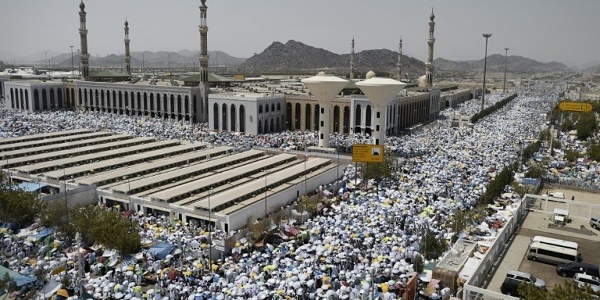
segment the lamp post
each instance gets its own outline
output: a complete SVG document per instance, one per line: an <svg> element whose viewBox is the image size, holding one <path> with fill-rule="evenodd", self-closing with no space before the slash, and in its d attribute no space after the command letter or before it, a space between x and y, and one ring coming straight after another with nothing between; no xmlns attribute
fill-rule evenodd
<svg viewBox="0 0 600 300"><path fill-rule="evenodd" d="M265 168L264 172L265 184L265 191L264 202L265 216L265 220L267 217L268 212L267 203L267 190L268 192L267 183L267 172L268 172Z"/></svg>
<svg viewBox="0 0 600 300"><path fill-rule="evenodd" d="M211 193L213 189L211 188L209 189L208 198L208 204L209 210L208 214L209 238L209 272L212 272L212 236L211 217L211 212L212 208L211 207L211 203L210 199Z"/></svg>
<svg viewBox="0 0 600 300"><path fill-rule="evenodd" d="M486 40L485 53L484 60L484 64L483 83L482 99L481 104L481 111L485 110L484 109L484 101L486 89L486 75L487 57L487 53L488 39L493 35L489 33L485 34L483 34L483 36Z"/></svg>
<svg viewBox="0 0 600 300"><path fill-rule="evenodd" d="M504 48L505 52L505 57L504 74L504 78L503 89L503 93L507 92L506 91L506 80L507 64L507 50L508 52L509 48Z"/></svg>
<svg viewBox="0 0 600 300"><path fill-rule="evenodd" d="M72 76L74 79L74 63L73 48L75 46L70 46L71 50L71 55L72 71Z"/></svg>
<svg viewBox="0 0 600 300"><path fill-rule="evenodd" d="M130 192L131 192L130 184L130 180L128 176L123 176L123 179L126 179L128 184L128 191L127 193L129 202L128 207L129 205L128 210L132 210L132 205L131 196Z"/></svg>

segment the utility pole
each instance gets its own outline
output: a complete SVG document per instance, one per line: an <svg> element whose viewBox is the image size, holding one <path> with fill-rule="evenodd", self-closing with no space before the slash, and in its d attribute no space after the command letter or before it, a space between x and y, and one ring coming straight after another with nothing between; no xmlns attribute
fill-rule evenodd
<svg viewBox="0 0 600 300"><path fill-rule="evenodd" d="M503 93L506 93L506 82L507 66L507 51L510 49L508 48L504 48L505 52L505 58L504 75L504 80L503 89Z"/></svg>
<svg viewBox="0 0 600 300"><path fill-rule="evenodd" d="M486 40L485 53L484 60L484 64L483 83L482 97L481 106L481 111L485 110L484 109L484 101L486 90L486 75L487 59L487 55L488 39L493 35L488 33L489 34L483 34L483 36Z"/></svg>

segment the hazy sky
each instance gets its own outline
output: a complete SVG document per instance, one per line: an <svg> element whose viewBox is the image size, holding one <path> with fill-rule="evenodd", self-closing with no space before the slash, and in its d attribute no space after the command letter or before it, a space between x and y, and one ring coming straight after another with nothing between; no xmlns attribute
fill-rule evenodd
<svg viewBox="0 0 600 300"><path fill-rule="evenodd" d="M246 58L261 52L274 41L286 42L291 39L340 54L350 53L350 45L353 35L356 41L356 51L384 48L397 51L399 37L403 38L404 54L426 61L429 16L433 5L435 11L435 57L457 60L481 59L484 55L485 43L482 33L492 33L487 54L504 53L504 48L509 47L509 55L519 55L546 62L557 61L571 65L600 61L600 35L599 0L404 0L292 0L208 0L208 51L221 50L233 56ZM86 4L89 52L93 55L124 54L124 20L129 20L132 51L170 51L199 49L199 0L87 0ZM79 48L79 0L0 0L0 59L8 60L47 50L69 53L71 44Z"/></svg>

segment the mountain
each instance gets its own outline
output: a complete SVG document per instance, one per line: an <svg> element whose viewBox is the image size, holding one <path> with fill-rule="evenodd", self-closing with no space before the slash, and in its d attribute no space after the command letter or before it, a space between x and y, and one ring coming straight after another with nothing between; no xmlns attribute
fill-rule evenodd
<svg viewBox="0 0 600 300"><path fill-rule="evenodd" d="M512 72L522 72L526 73L533 72L543 72L566 71L570 70L567 66L561 63L555 62L544 63L520 56L508 56L508 58L500 54L495 54L487 57L487 70L493 72L503 72L504 70L505 58L506 60L506 68ZM434 60L434 65L437 70L444 71L474 71L483 70L484 63L484 59L477 60L457 61L448 60L443 58L438 58Z"/></svg>
<svg viewBox="0 0 600 300"><path fill-rule="evenodd" d="M327 50L310 46L293 40L290 40L284 44L280 42L274 42L262 52L249 58L238 67L248 72L278 72L303 71L313 73L322 70L327 70L331 73L335 73L348 74L350 66L350 54L336 54ZM379 49L375 50L365 50L355 54L355 73L365 73L371 70L378 72L395 72L395 68L397 63L397 53L386 49ZM424 74L425 68L424 63L410 57L402 55L403 73L420 74Z"/></svg>
<svg viewBox="0 0 600 300"><path fill-rule="evenodd" d="M587 73L600 74L600 64L596 64L598 65L589 66L584 69L583 68L583 72Z"/></svg>

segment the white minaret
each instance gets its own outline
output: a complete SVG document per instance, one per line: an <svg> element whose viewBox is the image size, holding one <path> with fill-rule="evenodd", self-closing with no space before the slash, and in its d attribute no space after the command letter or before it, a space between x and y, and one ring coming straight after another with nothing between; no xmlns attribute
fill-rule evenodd
<svg viewBox="0 0 600 300"><path fill-rule="evenodd" d="M355 41L353 36L352 40L351 47L350 68L350 78L351 80L354 79L354 68L355 60L354 62L355 48Z"/></svg>
<svg viewBox="0 0 600 300"><path fill-rule="evenodd" d="M429 29L429 37L427 41L428 45L428 57L426 65L426 88L431 88L433 84L433 60L434 44L435 40L434 35L434 28L435 24L434 20L435 16L432 7L432 11L430 16Z"/></svg>
<svg viewBox="0 0 600 300"><path fill-rule="evenodd" d="M398 59L397 65L396 76L398 81L401 81L401 66L402 46L402 39L400 39L399 42Z"/></svg>
<svg viewBox="0 0 600 300"><path fill-rule="evenodd" d="M80 60L82 67L82 75L84 80L87 80L89 77L89 58L90 56L88 52L87 39L86 19L85 5L82 0L79 5L80 9L79 15L80 17L80 30L79 28L81 48Z"/></svg>
<svg viewBox="0 0 600 300"><path fill-rule="evenodd" d="M124 27L125 35L124 44L125 42L125 59L124 57L126 68L126 73L130 75L131 75L131 64L130 47L129 30L128 23L127 18L124 24L126 26Z"/></svg>
<svg viewBox="0 0 600 300"><path fill-rule="evenodd" d="M208 77L208 60L209 60L207 48L207 35L208 29L206 19L207 6L205 4L206 0L201 0L200 13L200 23L199 27L200 35L200 47L199 64L200 82L199 86L201 95L200 103L196 103L196 117L199 122L208 122L208 96L209 92Z"/></svg>

